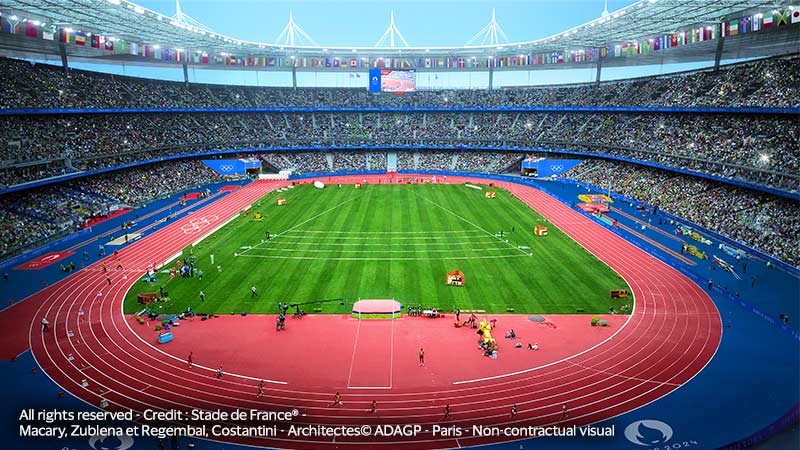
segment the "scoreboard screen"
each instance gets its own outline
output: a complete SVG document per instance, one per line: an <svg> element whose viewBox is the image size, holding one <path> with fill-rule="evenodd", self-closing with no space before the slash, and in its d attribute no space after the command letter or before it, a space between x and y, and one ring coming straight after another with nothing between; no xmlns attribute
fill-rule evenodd
<svg viewBox="0 0 800 450"><path fill-rule="evenodd" d="M374 69L373 69L370 72L370 79L369 88L371 92L403 93L416 91L416 72L413 70Z"/></svg>

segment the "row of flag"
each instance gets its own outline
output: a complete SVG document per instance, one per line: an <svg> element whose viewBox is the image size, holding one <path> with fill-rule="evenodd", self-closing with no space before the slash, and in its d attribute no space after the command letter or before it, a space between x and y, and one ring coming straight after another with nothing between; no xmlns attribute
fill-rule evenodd
<svg viewBox="0 0 800 450"><path fill-rule="evenodd" d="M156 45L142 44L64 28L59 30L55 25L40 25L36 22L20 20L15 16L0 16L0 28L3 32L54 41L58 39L62 43L94 48L119 54L127 54L152 59L182 63L271 68L365 69L370 68L405 69L453 69L523 67L540 64L584 63L606 58L628 57L716 39L720 36L731 36L794 24L800 22L800 9L785 9L766 14L759 14L743 17L718 24L617 45L546 53L472 57L404 58L289 57L239 56L220 54L211 55L205 52L180 49L162 48Z"/></svg>

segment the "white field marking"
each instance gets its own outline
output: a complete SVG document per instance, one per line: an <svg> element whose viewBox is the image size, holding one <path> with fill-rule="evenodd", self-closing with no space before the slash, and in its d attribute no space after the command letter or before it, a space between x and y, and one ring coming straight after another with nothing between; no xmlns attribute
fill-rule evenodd
<svg viewBox="0 0 800 450"><path fill-rule="evenodd" d="M267 247L262 247L257 250L285 252L295 252L302 253L306 252L317 253L329 253L334 251L334 249L307 249ZM339 249L338 251L346 253L404 253L417 251L413 249L385 250L373 250L351 249ZM470 252L479 251L506 251L511 249L508 247L494 247L490 248L477 248L461 249L458 251L466 251ZM437 249L433 250L425 250L426 253L435 253L452 252L454 249Z"/></svg>
<svg viewBox="0 0 800 450"><path fill-rule="evenodd" d="M467 259L471 260L478 259L493 259L508 258L527 257L531 255L524 253L522 254L487 256L463 255L456 256L440 257L427 258L429 257L390 257L386 258L374 257L328 257L306 256L261 255L247 254L238 254L238 257L249 257L256 258L279 259L304 260L346 261L417 261L440 260Z"/></svg>
<svg viewBox="0 0 800 450"><path fill-rule="evenodd" d="M323 215L336 209L342 205L352 201L365 195L362 193L338 204L317 214L306 220L297 224L291 228L288 229L282 233L274 235L274 239L286 233L292 231L301 226ZM262 244L260 243L252 247L255 248L259 247ZM252 249L249 249L242 252L245 253Z"/></svg>
<svg viewBox="0 0 800 450"><path fill-rule="evenodd" d="M368 240L372 239L395 240L446 240L453 239L453 236L329 236L328 238L332 240ZM316 239L325 238L325 237L316 235L312 236L292 235L287 235L285 231L281 236L282 238L303 239ZM471 236L480 237L483 235L476 235ZM469 236L457 236L463 238ZM498 237L496 240L500 240Z"/></svg>
<svg viewBox="0 0 800 450"><path fill-rule="evenodd" d="M494 237L499 241L504 243L515 250L518 251L526 256L531 256L531 254L522 250L495 236L495 235L476 224L447 208L430 199L414 194L418 197L428 202L463 221L469 224L477 229L482 231L488 235Z"/></svg>
<svg viewBox="0 0 800 450"><path fill-rule="evenodd" d="M293 232L311 233L334 234L404 234L402 235L411 234L426 234L430 235L437 234L444 234L451 235L457 233L467 233L471 234L476 233L481 233L481 230L460 230L420 231L333 231L311 230L300 230L298 229Z"/></svg>
<svg viewBox="0 0 800 450"><path fill-rule="evenodd" d="M304 221L299 223L283 232L282 234L291 231L295 230L299 227L327 213L335 210L341 206L352 201L357 199L364 195L363 193L353 197L349 199L339 203L319 213Z"/></svg>
<svg viewBox="0 0 800 450"><path fill-rule="evenodd" d="M358 339L360 332L360 326L362 322L360 319L357 325L356 336L355 334L353 349L351 357L351 362L347 382L347 386L349 387L351 383L350 383L352 375L352 371L355 359L357 347Z"/></svg>
<svg viewBox="0 0 800 450"><path fill-rule="evenodd" d="M470 244L482 244L497 243L497 240L486 240L482 241L430 242L401 242L397 243L375 242L331 242L309 241L281 241L279 245L288 244L290 245L301 244L316 246L356 246L360 247L377 246L386 247L384 246L400 247L407 246L411 247L424 245L427 246L432 246ZM253 249L252 245L241 248ZM269 247L258 247L260 249L271 248Z"/></svg>
<svg viewBox="0 0 800 450"><path fill-rule="evenodd" d="M395 319L391 319L390 351L389 386L353 386L350 384L350 380L352 373L352 369L356 354L356 349L357 343L354 343L354 348L353 357L351 364L350 373L348 377L348 389L377 390L387 390L392 389L393 355L393 347L394 325ZM359 319L359 321L356 336L356 340L357 340L362 320L370 320L368 319Z"/></svg>
<svg viewBox="0 0 800 450"><path fill-rule="evenodd" d="M566 362L580 368L601 373L606 374L613 377L618 377L626 379L631 380L649 383L654 383L660 385L666 385L678 387L682 384L667 382L663 382L652 379L646 379L634 377L627 376L603 370L578 364L568 360L564 361Z"/></svg>

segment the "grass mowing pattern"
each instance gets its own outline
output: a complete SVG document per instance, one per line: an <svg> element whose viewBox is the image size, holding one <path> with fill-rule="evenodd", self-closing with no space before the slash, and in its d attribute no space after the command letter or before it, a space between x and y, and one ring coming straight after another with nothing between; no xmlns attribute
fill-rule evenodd
<svg viewBox="0 0 800 450"><path fill-rule="evenodd" d="M471 189L462 185L368 185L358 190L352 185L329 185L323 190L308 185L269 194L253 205L251 212L262 212L264 220L255 222L252 215L242 215L193 248L197 268L204 272L203 280L177 277L170 281L167 273L159 273L158 285L136 282L125 299L125 313L134 313L141 309L135 299L139 292L157 292L160 284L170 295L175 313L191 306L195 312L232 313L275 313L277 302L308 302L326 299L344 298L344 305L334 302L320 305L322 313L350 314L352 304L360 298L393 298L405 305L434 306L441 310L484 310L488 313L575 313L580 310L588 314L607 313L611 303L609 290L627 288L627 284L612 270L510 193L498 188ZM445 286L446 273L457 269L465 273L465 287ZM549 228L548 237L533 236L533 227L546 224ZM286 197L288 205L275 205L277 197ZM496 199L486 199L486 190L496 191ZM259 296L251 296L250 287L256 285ZM303 306L304 311L313 312L316 305ZM205 294L204 303L198 298L201 288ZM274 237L264 242L267 229ZM215 265L210 264L210 254L215 255Z"/></svg>

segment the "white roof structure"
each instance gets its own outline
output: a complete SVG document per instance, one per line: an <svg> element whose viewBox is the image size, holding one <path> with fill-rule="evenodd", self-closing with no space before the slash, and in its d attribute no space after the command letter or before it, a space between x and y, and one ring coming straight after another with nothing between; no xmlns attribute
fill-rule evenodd
<svg viewBox="0 0 800 450"><path fill-rule="evenodd" d="M506 43L500 42L504 34L494 18L484 29L480 44L450 47L430 47L420 43L408 44L396 26L392 12L389 27L374 47L323 46L318 44L291 19L275 42L255 42L215 33L212 28L193 19L176 4L176 14L172 17L147 9L127 0L3 0L0 4L0 14L7 16L13 14L59 26L143 44L213 54L284 58L332 56L367 58L392 58L485 57L506 54L536 54L609 46L676 32L692 27L717 25L722 21L748 14L766 13L778 7L786 8L791 2L783 0L643 0L588 22L541 39ZM800 27L794 24L768 32L750 33L730 37L726 42L723 58L756 57L800 51ZM714 57L715 42L703 42L636 57L604 60L603 66L615 66L698 61ZM0 33L0 55L13 56L59 55L58 46L51 41L38 40ZM66 55L79 60L107 63L124 62L128 64L162 64L158 61L143 61L132 56L95 54L88 47L68 46ZM502 67L503 70L553 68L543 65L539 67ZM418 66L417 70L431 70Z"/></svg>

